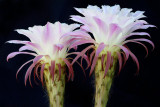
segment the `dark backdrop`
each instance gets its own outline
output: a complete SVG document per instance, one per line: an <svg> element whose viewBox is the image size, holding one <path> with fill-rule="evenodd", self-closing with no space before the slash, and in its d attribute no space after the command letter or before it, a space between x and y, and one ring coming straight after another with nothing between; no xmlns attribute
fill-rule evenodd
<svg viewBox="0 0 160 107"><path fill-rule="evenodd" d="M157 29L151 28L145 31L150 33L152 37L152 41L155 43L155 47L154 51L151 51L151 46L147 45L149 49L149 56L146 58L144 58L145 54L145 50L138 45L132 44L128 44L133 52L138 57L140 64L140 71L138 76L135 76L136 66L134 62L130 58L127 62L126 66L122 70L120 74L116 76L111 90L111 97L109 98L108 107L160 107L159 101L160 93L160 72L159 68L160 64L160 31L159 33L160 21L159 10L160 2L155 0L0 0L0 107L48 107L48 103L47 96L45 91L40 84L38 87L35 83L32 89L28 84L25 88L24 83L24 75L27 68L28 67L24 67L19 76L17 81L15 75L20 65L32 57L24 55L20 55L15 57L8 62L6 62L6 57L10 52L17 51L20 45L5 44L5 41L15 39L25 40L27 38L19 34L14 31L16 29L26 29L34 25L45 25L49 21L53 23L57 21L69 23L74 23L68 19L70 15L75 14L79 14L72 7L87 7L88 4L101 6L102 5L113 5L118 4L122 7L133 8L133 11L140 10L146 11L145 14L147 16L146 20L150 23L157 26ZM93 100L94 86L93 77L86 76L85 78L80 68L76 65L74 66L75 72L75 77L73 82L69 81L66 85L65 107L92 107ZM82 46L78 49L80 50L86 46Z"/></svg>

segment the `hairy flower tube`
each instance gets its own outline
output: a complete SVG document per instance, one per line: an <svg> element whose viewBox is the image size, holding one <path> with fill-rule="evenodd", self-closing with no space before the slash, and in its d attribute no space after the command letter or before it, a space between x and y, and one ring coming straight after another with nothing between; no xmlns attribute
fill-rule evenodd
<svg viewBox="0 0 160 107"><path fill-rule="evenodd" d="M144 43L141 42L146 42L150 44L154 47L154 45L152 41L148 39L151 36L148 33L144 32L139 32L136 30L141 29L146 29L150 27L156 27L153 25L149 25L145 20L141 20L139 19L146 17L143 15L144 11L140 11L132 12L131 13L132 9L124 8L121 9L119 5L110 6L106 5L105 5L100 8L96 6L92 6L90 5L86 8L75 8L78 12L82 14L84 16L75 15L71 15L71 19L82 24L81 28L80 26L81 31L88 32L92 33L94 38L88 37L88 35L80 35L78 36L78 40L72 44L72 46L79 45L87 43L91 43L94 44L89 47L91 48L88 47L82 51L83 55L88 49L92 48L95 50L89 55L90 61L93 61L91 65L90 76L94 70L95 68L95 86L96 90L95 95L95 106L98 107L105 107L107 103L109 94L109 91L112 83L112 79L114 74L116 63L119 62L119 71L120 73L121 69L125 64L129 57L130 56L135 62L137 66L137 71L139 71L139 64L138 60L134 54L129 49L126 44L132 42L132 43L136 43L142 45L146 50L148 55L148 50ZM134 38L135 36L139 38ZM72 35L73 37L76 35ZM144 38L144 37L148 37L148 38Z"/></svg>
<svg viewBox="0 0 160 107"><path fill-rule="evenodd" d="M70 43L70 39L72 39L72 38L68 36L67 38L61 38L62 36L72 32L76 28L80 26L78 24L74 24L68 25L64 23L57 22L53 24L49 22L44 26L35 26L31 27L27 30L20 29L16 30L18 33L24 35L30 39L30 41L12 40L6 42L9 43L20 44L24 44L24 46L20 47L20 48L18 52L13 52L8 55L7 60L14 57L19 54L24 54L33 55L34 57L35 58L28 61L21 66L17 72L17 75L21 69L27 64L31 62L32 62L25 75L25 85L26 85L28 78L31 85L31 74L33 71L34 77L34 81L36 76L42 83L42 85L44 80L45 82L45 86L47 89L50 103L50 107L62 107L63 105L64 92L65 84L65 74L68 74L68 79L73 79L74 75L72 66L70 62L67 58L68 54L67 54ZM67 66L68 68L69 73L65 73L66 69ZM40 71L38 70L40 67Z"/></svg>

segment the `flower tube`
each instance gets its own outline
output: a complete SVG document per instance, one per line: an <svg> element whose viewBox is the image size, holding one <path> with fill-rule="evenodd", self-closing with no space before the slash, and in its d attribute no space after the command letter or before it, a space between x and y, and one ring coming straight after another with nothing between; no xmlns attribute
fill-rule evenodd
<svg viewBox="0 0 160 107"><path fill-rule="evenodd" d="M68 36L67 38L63 39L62 36L67 34L72 31L79 26L78 24L74 24L68 25L64 23L57 22L53 24L49 22L44 26L35 26L31 27L27 30L20 29L16 30L18 33L24 35L30 39L30 41L13 40L7 41L7 43L22 44L24 44L24 46L20 47L19 51L10 53L7 58L7 62L10 58L12 58L19 54L26 54L34 56L34 59L32 59L23 64L18 70L16 76L16 78L18 74L21 69L27 64L31 62L32 62L25 75L25 86L27 82L28 79L32 87L31 80L31 74L33 71L35 83L36 82L35 77L37 77L41 82L43 86L43 82L45 82L44 86L47 88L50 103L50 107L63 107L64 98L65 80L65 74L68 74L68 79L72 79L73 80L74 75L72 66L69 60L67 57L68 48L70 43L68 41L73 38ZM65 73L66 69L67 66L68 68L69 73ZM41 70L39 72L38 68L39 69Z"/></svg>
<svg viewBox="0 0 160 107"><path fill-rule="evenodd" d="M119 5L110 6L106 5L105 5L100 8L96 6L92 6L90 5L86 8L75 8L78 12L82 14L84 16L75 15L71 15L71 19L82 24L81 28L80 26L81 31L88 32L92 33L94 38L94 39L85 34L86 35L80 34L82 35L76 36L79 39L71 45L71 47L77 45L79 45L87 43L93 43L92 47L94 50L90 55L90 62L93 61L91 65L90 76L95 69L95 90L96 88L95 97L95 107L106 107L107 101L108 101L109 91L111 86L114 73L117 62L119 62L119 71L120 73L121 69L125 64L129 57L130 56L136 64L137 66L137 73L139 70L139 63L137 58L130 50L127 46L126 44L132 42L132 43L136 43L142 45L146 50L148 56L148 50L146 46L141 42L146 42L152 45L154 49L154 45L152 41L148 39L149 38L151 38L149 34L145 32L139 32L136 30L141 29L146 29L150 27L156 27L153 25L149 25L145 20L141 20L139 19L146 17L142 14L145 12L141 11L132 12L131 13L132 9L124 8L121 9ZM84 54L87 50L86 48L82 53ZM135 34L138 38L134 38ZM75 34L71 36L75 37ZM147 38L143 38L145 37L149 37ZM77 58L79 57L78 55Z"/></svg>

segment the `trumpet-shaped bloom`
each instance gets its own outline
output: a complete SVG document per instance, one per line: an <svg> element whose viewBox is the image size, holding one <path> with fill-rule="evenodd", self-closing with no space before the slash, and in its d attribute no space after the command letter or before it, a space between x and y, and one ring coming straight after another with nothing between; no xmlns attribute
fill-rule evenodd
<svg viewBox="0 0 160 107"><path fill-rule="evenodd" d="M25 84L26 84L28 77L31 85L31 78L30 80L31 73L33 68L35 68L34 73L34 77L35 75L42 80L40 81L43 82L43 72L45 68L45 64L47 67L49 64L49 69L54 79L54 72L57 67L59 70L59 78L61 75L61 68L64 67L65 63L68 67L69 69L69 79L71 76L73 80L73 70L71 65L69 61L66 57L67 57L68 48L70 43L68 41L72 38L68 36L66 39L60 38L64 35L66 35L71 32L76 28L80 26L78 24L74 24L68 25L64 23L57 22L53 24L49 22L44 26L37 26L29 27L29 29L28 30L20 29L16 30L18 33L24 35L30 39L30 41L13 40L7 41L7 43L22 44L24 44L24 46L20 47L18 52L13 52L8 55L7 60L8 61L9 59L14 57L19 54L27 54L35 56L35 58L28 61L21 66L17 72L17 75L21 69L27 64L31 62L33 62L28 69L25 76ZM37 72L39 67L41 67L40 74L40 78Z"/></svg>
<svg viewBox="0 0 160 107"><path fill-rule="evenodd" d="M100 8L96 6L92 6L90 5L86 8L75 8L78 12L82 14L84 16L75 15L71 15L71 19L77 22L82 23L81 29L82 31L89 32L93 34L94 39L88 37L88 35L86 36L79 36L79 40L76 41L73 46L76 45L80 45L86 43L93 43L92 48L96 49L95 50L90 56L90 60L91 62L93 56L93 62L91 68L90 75L93 71L99 56L100 56L102 61L102 65L103 67L104 59L106 59L105 66L105 76L110 66L112 66L114 56L118 56L117 57L119 61L119 71L120 71L123 64L125 64L129 56L129 54L136 63L139 71L139 63L136 57L129 49L126 45L126 43L133 42L133 43L137 43L141 45L146 49L148 55L148 51L147 47L141 42L146 42L152 45L154 49L154 44L148 39L143 37L147 36L150 37L149 33L143 32L139 32L135 30L142 29L146 29L150 27L156 27L153 25L149 25L145 20L141 20L139 19L146 17L143 15L144 11L140 11L132 12L132 9L124 8L121 9L119 5L111 6L105 6L105 5ZM136 38L132 39L128 37L134 37L135 35L139 36L139 38ZM87 49L83 51L86 53Z"/></svg>

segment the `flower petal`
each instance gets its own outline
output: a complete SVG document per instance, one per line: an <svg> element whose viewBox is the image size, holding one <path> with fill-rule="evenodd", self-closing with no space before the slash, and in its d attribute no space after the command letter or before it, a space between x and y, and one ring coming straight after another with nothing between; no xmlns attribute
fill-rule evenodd
<svg viewBox="0 0 160 107"><path fill-rule="evenodd" d="M107 32L107 28L105 27L108 27L104 24L106 23L104 22L99 18L95 16L93 18L97 24L100 30L105 33Z"/></svg>
<svg viewBox="0 0 160 107"><path fill-rule="evenodd" d="M43 63L41 67L40 76L42 85L43 87L43 76L45 67L45 63L44 64Z"/></svg>
<svg viewBox="0 0 160 107"><path fill-rule="evenodd" d="M74 64L77 59L78 61L78 58L85 54L88 50L94 47L95 46L91 45L86 48L79 54L75 57L71 64L72 66Z"/></svg>
<svg viewBox="0 0 160 107"><path fill-rule="evenodd" d="M98 47L96 51L95 56L93 60L93 62L91 66L90 74L88 75L91 75L95 67L96 63L96 62L98 59L98 57L101 52L105 47L106 45L103 43L101 43Z"/></svg>
<svg viewBox="0 0 160 107"><path fill-rule="evenodd" d="M68 36L76 37L81 38L91 38L89 34L85 32L80 30L77 30L72 32L66 33L60 37L63 38L64 38Z"/></svg>
<svg viewBox="0 0 160 107"><path fill-rule="evenodd" d="M74 15L69 16L72 17L70 19L74 20L74 21L82 23L86 23L86 21L80 16Z"/></svg>
<svg viewBox="0 0 160 107"><path fill-rule="evenodd" d="M78 45L81 45L87 43L94 43L94 41L90 40L80 40L82 41L77 41L72 44L71 44L69 49L73 48Z"/></svg>
<svg viewBox="0 0 160 107"><path fill-rule="evenodd" d="M31 41L27 41L15 40L10 40L5 43L7 43L20 44L25 44Z"/></svg>
<svg viewBox="0 0 160 107"><path fill-rule="evenodd" d="M115 45L121 48L119 49L122 49L126 56L126 60L128 60L129 56L129 51L126 47L118 45Z"/></svg>
<svg viewBox="0 0 160 107"><path fill-rule="evenodd" d="M56 50L61 51L64 47L64 45L60 44L55 44L54 46L55 48L54 53Z"/></svg>
<svg viewBox="0 0 160 107"><path fill-rule="evenodd" d="M83 57L87 63L87 65L88 65L86 69L88 69L90 64L90 62L88 56L84 54L81 59L81 65L82 63Z"/></svg>
<svg viewBox="0 0 160 107"><path fill-rule="evenodd" d="M106 55L104 53L101 58L102 71L104 71L104 65L103 67L104 63L104 59Z"/></svg>
<svg viewBox="0 0 160 107"><path fill-rule="evenodd" d="M38 50L43 51L43 50L39 44L37 43L28 42L27 45L28 45Z"/></svg>
<svg viewBox="0 0 160 107"><path fill-rule="evenodd" d="M23 46L19 48L19 51L29 50L30 51L34 51L34 49L28 46Z"/></svg>
<svg viewBox="0 0 160 107"><path fill-rule="evenodd" d="M84 25L80 27L80 29L86 32L91 32L90 28L86 25Z"/></svg>
<svg viewBox="0 0 160 107"><path fill-rule="evenodd" d="M134 60L137 66L137 74L139 71L139 62L136 56L129 50L129 53L133 60L133 62Z"/></svg>
<svg viewBox="0 0 160 107"><path fill-rule="evenodd" d="M107 59L106 64L104 77L105 77L109 69L111 60L111 52L107 51Z"/></svg>
<svg viewBox="0 0 160 107"><path fill-rule="evenodd" d="M134 39L125 41L123 44L125 44L129 42L138 41L143 41L148 43L152 45L153 49L155 48L154 43L151 41L147 39L143 38L138 38L140 39Z"/></svg>
<svg viewBox="0 0 160 107"><path fill-rule="evenodd" d="M35 65L36 64L32 64L28 69L25 75L25 87L27 82L28 77L30 77L31 72ZM29 81L31 86L32 86L31 83L30 78Z"/></svg>
<svg viewBox="0 0 160 107"><path fill-rule="evenodd" d="M95 56L97 56L98 57L101 52L106 46L104 43L100 43L100 44L97 49L96 52Z"/></svg>
<svg viewBox="0 0 160 107"><path fill-rule="evenodd" d="M38 82L36 80L36 75L37 77L40 81L40 78L38 74L38 69L40 65L40 63L36 64L36 66L34 68L34 75L33 73L34 78L34 82L38 85Z"/></svg>
<svg viewBox="0 0 160 107"><path fill-rule="evenodd" d="M53 61L55 60L51 61L51 68L50 72L52 76L53 82L54 80L54 78L55 68L56 70L55 65L55 61Z"/></svg>
<svg viewBox="0 0 160 107"><path fill-rule="evenodd" d="M63 58L63 60L67 66L69 70L69 75L68 79L69 81L70 77L73 82L74 75L72 65L67 59ZM71 78L71 76L72 76L72 77Z"/></svg>
<svg viewBox="0 0 160 107"><path fill-rule="evenodd" d="M45 55L40 55L36 56L33 60L34 65L35 64Z"/></svg>
<svg viewBox="0 0 160 107"><path fill-rule="evenodd" d="M26 54L30 55L37 56L37 54L28 52L14 52L10 53L7 57L7 61L11 58L12 58L19 54Z"/></svg>
<svg viewBox="0 0 160 107"><path fill-rule="evenodd" d="M20 34L24 35L30 39L32 41L36 41L36 38L31 31L22 29L16 29L18 30L14 30L16 31Z"/></svg>
<svg viewBox="0 0 160 107"><path fill-rule="evenodd" d="M16 79L18 79L17 76L18 78L18 74L20 71L24 66L34 60L32 59L28 61L23 64L18 70L16 74Z"/></svg>
<svg viewBox="0 0 160 107"><path fill-rule="evenodd" d="M136 32L132 33L129 35L122 37L122 39L125 39L129 37L137 35L144 36L145 35L151 38L151 37L148 33L144 32Z"/></svg>
<svg viewBox="0 0 160 107"><path fill-rule="evenodd" d="M42 38L44 38L44 42L46 42L51 39L51 30L55 30L50 28L53 28L51 27L51 23L50 22L46 22L48 23L45 25L44 33L44 37Z"/></svg>
<svg viewBox="0 0 160 107"><path fill-rule="evenodd" d="M109 25L109 32L108 41L111 37L116 36L121 32L121 28L116 24L112 23Z"/></svg>
<svg viewBox="0 0 160 107"><path fill-rule="evenodd" d="M122 68L122 58L120 53L118 51L117 53L119 64L119 74Z"/></svg>

